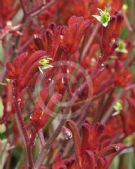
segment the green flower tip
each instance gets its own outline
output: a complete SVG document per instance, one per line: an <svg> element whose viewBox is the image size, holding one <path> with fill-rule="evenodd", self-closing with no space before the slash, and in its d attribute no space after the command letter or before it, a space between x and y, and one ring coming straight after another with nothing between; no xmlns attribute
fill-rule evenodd
<svg viewBox="0 0 135 169"><path fill-rule="evenodd" d="M39 65L41 66L38 67L40 72L43 73L43 71L49 68L50 68L54 67L50 64L50 62L52 59L53 58L49 58L45 57L47 58L43 58L39 61Z"/></svg>
<svg viewBox="0 0 135 169"><path fill-rule="evenodd" d="M128 11L128 5L127 4L123 4L122 9L125 13L126 12Z"/></svg>
<svg viewBox="0 0 135 169"><path fill-rule="evenodd" d="M126 43L122 40L120 39L118 42L118 46L115 50L115 52L122 53L128 53L127 49L126 48Z"/></svg>
<svg viewBox="0 0 135 169"><path fill-rule="evenodd" d="M113 108L114 108L116 112L118 112L122 111L123 107L121 101L122 100L117 100L114 104Z"/></svg>
<svg viewBox="0 0 135 169"><path fill-rule="evenodd" d="M123 140L124 144L127 144L128 146L132 145L134 138L134 136L132 135L130 135Z"/></svg>
<svg viewBox="0 0 135 169"><path fill-rule="evenodd" d="M98 11L100 15L93 15L93 17L95 17L104 27L108 27L107 26L110 20L110 14L106 8L104 11L98 8Z"/></svg>

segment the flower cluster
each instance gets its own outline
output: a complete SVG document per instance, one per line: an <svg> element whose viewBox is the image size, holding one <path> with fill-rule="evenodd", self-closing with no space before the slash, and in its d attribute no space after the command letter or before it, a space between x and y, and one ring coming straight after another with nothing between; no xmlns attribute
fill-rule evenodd
<svg viewBox="0 0 135 169"><path fill-rule="evenodd" d="M134 71L135 55L134 50L135 44L133 38L135 31L135 24L127 18L134 15L134 9L128 10L128 0L126 4L121 0L116 1L110 0L20 0L1 0L0 7L0 72L0 144L4 144L1 140L5 140L8 144L8 148L0 151L0 166L11 169L13 168L24 169L81 169L113 169L113 164L119 169L128 168L128 164L123 161L127 154L133 154L135 146L135 92ZM118 162L114 162L116 158Z"/></svg>

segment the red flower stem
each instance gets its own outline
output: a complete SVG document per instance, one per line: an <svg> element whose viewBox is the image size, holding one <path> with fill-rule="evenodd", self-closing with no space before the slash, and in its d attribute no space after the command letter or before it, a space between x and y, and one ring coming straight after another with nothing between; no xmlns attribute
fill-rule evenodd
<svg viewBox="0 0 135 169"><path fill-rule="evenodd" d="M81 106L83 107L79 109L80 117L77 122L77 125L80 127L78 128L82 127L80 125L84 120L87 114L89 109L90 109L91 105L91 103L87 103L89 104L85 104L84 106ZM83 112L85 113L82 113Z"/></svg>
<svg viewBox="0 0 135 169"><path fill-rule="evenodd" d="M125 137L127 135L127 131L126 127L125 123L126 125L126 121L123 115L125 112L125 110L123 110L123 114L121 113L120 112L120 117L122 122L123 132Z"/></svg>
<svg viewBox="0 0 135 169"><path fill-rule="evenodd" d="M21 115L23 114L20 107L20 102L18 102L19 99L17 95L16 86L16 81L14 84L13 94L15 107L16 115L16 117L18 128L20 132L20 133L24 139L24 143L26 147L28 158L28 167L26 168L31 169L33 165L32 149L32 146L29 144L30 142L25 126L23 119Z"/></svg>
<svg viewBox="0 0 135 169"><path fill-rule="evenodd" d="M97 120L98 122L103 111L103 108L105 100L105 95L103 95L99 103L99 106L97 110L93 119L93 123L95 123Z"/></svg>
<svg viewBox="0 0 135 169"><path fill-rule="evenodd" d="M38 132L38 133L42 147L46 146L45 145L45 140L44 136L43 131L41 128Z"/></svg>
<svg viewBox="0 0 135 169"><path fill-rule="evenodd" d="M82 52L82 58L81 56L82 60L87 53L96 35L99 29L100 25L101 24L99 24L95 25L95 27L93 29L93 31L89 39L88 40L87 44L85 46L83 51Z"/></svg>
<svg viewBox="0 0 135 169"><path fill-rule="evenodd" d="M107 112L106 112L104 116L101 120L102 124L105 124L108 119L111 115L115 101L119 99L120 99L120 98L123 93L124 89L121 89L119 93L117 94L116 98L112 103L110 106L110 107Z"/></svg>
<svg viewBox="0 0 135 169"><path fill-rule="evenodd" d="M15 114L15 118L18 129L21 137L25 145L25 147L27 147L26 144L25 138L22 131L19 119L17 115L18 114Z"/></svg>
<svg viewBox="0 0 135 169"><path fill-rule="evenodd" d="M108 88L106 88L102 91L92 96L94 97L90 98L89 98L85 100L78 102L72 105L76 106L80 106L82 104L89 103L97 99L103 95L107 93L106 92L114 87L114 83L111 84L110 82L109 86L106 87Z"/></svg>
<svg viewBox="0 0 135 169"><path fill-rule="evenodd" d="M50 1L50 2L46 4L42 4L42 5L36 8L36 9L29 13L27 14L31 17L34 17L38 15L46 9L53 5L54 4L56 0L54 0Z"/></svg>
<svg viewBox="0 0 135 169"><path fill-rule="evenodd" d="M1 117L0 118L0 124L5 123L8 117L7 115L8 114L4 115Z"/></svg>
<svg viewBox="0 0 135 169"><path fill-rule="evenodd" d="M20 53L25 52L26 49L33 40L33 37L31 37L27 40L28 41L24 43L21 47L16 50L16 54L22 54Z"/></svg>
<svg viewBox="0 0 135 169"><path fill-rule="evenodd" d="M94 119L94 122L99 121L100 121L100 120L104 114L104 113L107 109L108 105L110 104L111 100L114 90L113 88L110 92L109 94L108 92L108 96L106 100L105 104L101 104L101 107L97 109L99 110L96 112L96 115ZM105 98L105 95L104 96Z"/></svg>
<svg viewBox="0 0 135 169"><path fill-rule="evenodd" d="M132 58L131 56L131 60L130 58L126 64L127 67L130 67L134 64L135 60L135 56L133 56ZM133 47L135 47L134 45Z"/></svg>
<svg viewBox="0 0 135 169"><path fill-rule="evenodd" d="M34 169L39 169L42 163L50 148L52 144L55 140L61 131L61 130L64 125L66 121L66 118L62 118L61 122L60 123L54 132L54 133L50 138L46 144L42 149L38 157L38 158L35 163ZM66 113L63 114L67 114L67 110Z"/></svg>

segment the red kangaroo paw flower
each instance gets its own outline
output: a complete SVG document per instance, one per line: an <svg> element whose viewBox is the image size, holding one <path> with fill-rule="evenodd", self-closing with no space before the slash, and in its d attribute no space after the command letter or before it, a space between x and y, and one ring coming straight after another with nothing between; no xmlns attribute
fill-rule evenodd
<svg viewBox="0 0 135 169"><path fill-rule="evenodd" d="M79 167L81 168L82 164L81 163L81 152L80 151L81 141L78 129L77 130L76 124L72 121L70 120L69 122L68 120L66 124L67 126L71 131L73 136L73 139L75 147L75 151L77 160L78 166Z"/></svg>

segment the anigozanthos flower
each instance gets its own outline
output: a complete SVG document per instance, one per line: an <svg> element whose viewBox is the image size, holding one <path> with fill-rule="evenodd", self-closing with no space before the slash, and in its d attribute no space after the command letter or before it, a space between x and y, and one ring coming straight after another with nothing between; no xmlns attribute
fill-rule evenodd
<svg viewBox="0 0 135 169"><path fill-rule="evenodd" d="M117 115L121 112L123 108L121 100L117 100L114 104L113 109L114 107L115 111L113 114L113 116Z"/></svg>
<svg viewBox="0 0 135 169"><path fill-rule="evenodd" d="M93 17L95 17L104 27L108 27L107 26L110 20L110 14L106 8L103 12L103 10L98 8L98 11L100 15L93 15Z"/></svg>
<svg viewBox="0 0 135 169"><path fill-rule="evenodd" d="M116 47L115 52L122 53L128 53L127 49L126 48L126 44L123 40L119 39L117 49Z"/></svg>
<svg viewBox="0 0 135 169"><path fill-rule="evenodd" d="M39 62L39 67L38 67L40 72L43 73L43 71L49 68L50 68L54 67L50 64L50 60L51 62L52 58L45 57L47 58L42 58Z"/></svg>

